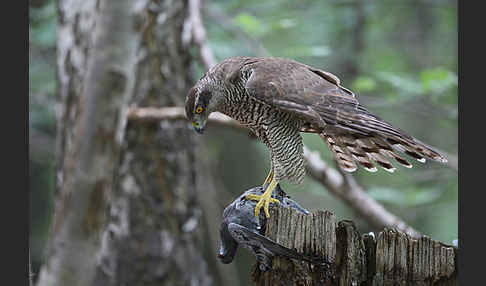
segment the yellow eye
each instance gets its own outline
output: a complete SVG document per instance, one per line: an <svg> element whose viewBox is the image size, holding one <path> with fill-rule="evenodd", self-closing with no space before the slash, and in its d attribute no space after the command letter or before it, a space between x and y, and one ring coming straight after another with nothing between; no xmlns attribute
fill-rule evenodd
<svg viewBox="0 0 486 286"><path fill-rule="evenodd" d="M199 114L203 112L203 108L199 106L199 108L198 106L195 111L198 115Z"/></svg>

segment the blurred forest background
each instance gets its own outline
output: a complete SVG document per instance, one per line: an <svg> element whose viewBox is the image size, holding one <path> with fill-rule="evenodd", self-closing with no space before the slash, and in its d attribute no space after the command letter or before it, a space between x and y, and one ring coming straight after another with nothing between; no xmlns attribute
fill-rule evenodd
<svg viewBox="0 0 486 286"><path fill-rule="evenodd" d="M433 238L449 244L458 237L458 174L457 163L458 121L458 69L457 2L448 0L386 0L378 1L336 0L332 1L306 0L301 1L283 0L266 1L256 0L205 0L202 12L209 45L218 61L230 56L249 55L286 57L332 72L342 79L342 85L354 91L363 105L387 121L445 153L450 161L448 166L429 161L425 164L415 163L412 169L400 168L392 175L382 170L372 174L360 169L354 175L358 182L367 190L368 194L417 230ZM43 262L55 195L56 77L56 0L31 0L29 8L29 144L30 242L34 274L39 272L39 266ZM204 135L196 138L206 142L204 146L214 168L213 172L221 178L222 185L219 190L223 207L244 191L263 182L269 167L269 153L262 144L237 131L209 126ZM302 186L282 184L283 189L302 205L310 210L322 209L334 212L338 220L354 220L361 232L378 231L372 228L341 201L329 194L322 186L307 178ZM320 151L322 157L332 164L330 151L318 136L305 133L304 142L310 149ZM254 260L246 251L240 251L235 260L242 281L246 281L249 269ZM206 70L200 65L194 67L194 79L199 78ZM214 259L215 253L208 253L208 259Z"/></svg>

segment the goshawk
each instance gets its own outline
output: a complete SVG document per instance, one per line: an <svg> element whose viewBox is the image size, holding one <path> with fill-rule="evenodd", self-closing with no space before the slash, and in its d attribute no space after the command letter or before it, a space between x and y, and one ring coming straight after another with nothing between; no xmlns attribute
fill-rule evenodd
<svg viewBox="0 0 486 286"><path fill-rule="evenodd" d="M248 57L235 57L226 59L210 69L205 74L188 93L185 104L186 115L197 132L203 133L209 113L216 111L226 114L249 128L269 149L271 154L271 168L263 186L265 190L263 195L247 195L247 199L258 201L254 211L257 217L263 205L266 217L269 217L268 207L270 202L279 203L270 196L278 183L285 179L295 183L301 183L305 174L302 139L299 132L309 132L316 133L326 142L335 158L339 167L346 171L355 171L358 165L371 172L376 171L375 163L390 173L395 170L389 158L408 168L413 167L399 152L403 153L423 163L426 158L441 162L447 162L443 155L397 128L392 126L367 110L358 102L353 92L341 86L338 78L331 73L291 60L282 58Z"/></svg>

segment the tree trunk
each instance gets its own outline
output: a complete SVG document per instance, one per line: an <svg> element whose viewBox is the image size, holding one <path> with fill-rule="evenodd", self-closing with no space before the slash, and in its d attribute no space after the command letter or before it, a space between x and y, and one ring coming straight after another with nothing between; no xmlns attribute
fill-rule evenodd
<svg viewBox="0 0 486 286"><path fill-rule="evenodd" d="M208 266L203 257L202 211L198 199L198 172L202 167L197 159L196 149L198 145L195 133L187 122L168 123L169 122L128 122L121 159L121 163L111 205L109 223L103 236L101 258L95 285L212 285L214 279L210 277ZM140 8L144 16L139 24L142 28L143 39L138 52L137 78L132 107L155 107L183 105L186 94L193 82L190 72L190 67L193 60L189 53L189 42L183 37L187 15L187 1L146 1Z"/></svg>
<svg viewBox="0 0 486 286"><path fill-rule="evenodd" d="M254 267L252 276L256 285L458 285L456 260L458 249L433 240L425 236L415 239L404 233L394 230L386 229L379 233L376 238L371 234L359 235L352 221L341 221L337 223L333 213L319 211L306 216L294 210L287 208L279 207L271 209L271 216L266 229L266 236L284 246L309 255L317 255L325 258L329 265L312 265L307 262L277 257L273 259L272 269L262 274L258 267Z"/></svg>
<svg viewBox="0 0 486 286"><path fill-rule="evenodd" d="M47 262L41 270L38 285L91 285L94 275L97 256L100 247L99 236L105 221L105 209L112 189L114 175L117 169L120 150L124 134L128 101L133 92L134 82L133 74L135 53L138 36L133 29L134 17L129 13L132 9L132 0L105 2L95 7L95 1L86 1L83 5L71 6L69 12L78 11L77 17L63 9L67 1L60 2L61 18L60 22L73 29L73 34L67 34L61 27L60 36L71 36L60 38L58 47L60 48L59 75L61 90L59 98L63 107L58 112L59 147L57 192L54 221L52 225ZM82 31L74 32L74 27L81 22L92 24L97 23L96 28L90 27L90 36L86 37L85 47L89 46L91 50L89 57L83 52L83 57L75 56L81 45L75 37L79 36L83 38Z"/></svg>
<svg viewBox="0 0 486 286"><path fill-rule="evenodd" d="M121 107L120 102L110 101L112 94L123 92L125 101L131 96L130 106L164 106L183 105L186 93L193 81L190 68L193 60L189 53L190 40L186 32L187 1L154 1L140 0L132 1L60 0L58 4L58 88L56 161L57 175L56 216L50 233L49 262L43 267L39 285L154 285L208 285L214 282L232 282L222 275L213 280L201 251L204 239L201 230L202 212L198 204L205 191L214 198L214 189L202 190L214 184L211 177L199 171L204 169L204 160L195 160L198 147L195 133L187 122L169 123L161 122L125 124L125 109ZM102 175L106 182L101 191L93 192L75 189L76 185L72 183L75 167L89 158L84 156L86 152L75 152L80 148L98 148L110 155L86 165L87 180L97 179ZM90 130L100 125L109 128L110 134L95 133L88 142L83 131L76 132L81 122ZM78 211L95 212L86 222L70 219ZM110 66L108 75L116 80L106 81L103 74L93 72L104 66ZM215 238L219 222L213 219L217 224L205 223L213 229L203 235ZM99 100L86 102L83 95L95 89ZM117 54L109 64L98 55ZM58 231L66 224L73 226L65 232ZM81 231L87 227L89 235L80 236ZM87 199L78 197L85 193L93 194ZM125 38L120 35L128 29L131 33ZM89 248L79 248L76 243L87 244ZM212 211L220 215L222 211L213 206ZM99 157L104 155L100 152L94 154Z"/></svg>

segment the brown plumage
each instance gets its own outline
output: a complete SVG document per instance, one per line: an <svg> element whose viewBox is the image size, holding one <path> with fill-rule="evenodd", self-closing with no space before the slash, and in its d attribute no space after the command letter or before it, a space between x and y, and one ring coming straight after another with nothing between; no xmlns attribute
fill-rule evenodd
<svg viewBox="0 0 486 286"><path fill-rule="evenodd" d="M330 73L289 59L275 58L236 57L224 60L209 70L189 92L186 101L186 116L191 120L196 131L202 134L209 114L214 111L219 111L237 120L248 127L270 150L272 167L264 183L266 190L263 195L249 198L259 201L255 210L256 217L263 205L268 218L268 204L274 201L271 197L272 191L280 181L286 179L292 182L301 183L305 173L301 132L317 133L328 145L339 167L350 172L354 171L360 166L369 171L374 172L378 166L390 172L396 171L392 161L409 168L413 165L399 153L402 153L424 163L426 158L446 163L445 158L436 151L398 128L392 126L360 105L353 92L341 86L338 78Z"/></svg>
<svg viewBox="0 0 486 286"><path fill-rule="evenodd" d="M388 171L395 171L390 159L405 167L413 166L399 152L403 153L423 163L426 158L442 162L447 162L445 158L436 151L398 128L392 126L360 105L353 92L341 86L340 81L336 76L328 72L300 63L291 60L278 58L262 58L238 57L227 59L209 70L200 81L212 81L211 87L218 86L218 90L230 97L235 93L250 97L260 103L270 107L276 111L281 111L290 115L301 122L301 131L317 133L328 145L340 167L347 171L354 171L360 165L369 171L376 171L375 164ZM193 118L195 96L188 96L186 107L188 117ZM221 107L214 110L224 112L229 108ZM211 101L210 97L207 102Z"/></svg>
<svg viewBox="0 0 486 286"><path fill-rule="evenodd" d="M442 162L447 162L445 158L436 151L398 128L392 126L360 105L353 92L341 86L340 81L336 76L330 73L292 60L279 58L262 58L238 57L225 60L209 70L199 82L210 81L212 87L216 86L227 97L232 97L234 93L250 97L260 103L270 107L275 110L290 114L294 118L302 123L300 128L301 132L309 132L318 133L327 144L332 152L339 166L346 171L355 171L359 165L369 171L376 171L375 164L390 172L395 170L390 159L403 166L409 167L413 165L398 152L403 153L423 163L426 158ZM195 97L188 96L186 107L188 117L193 118ZM225 106L214 109L232 116ZM226 99L225 103L232 102ZM191 92L196 93L196 89Z"/></svg>

